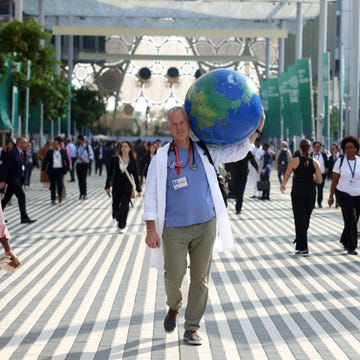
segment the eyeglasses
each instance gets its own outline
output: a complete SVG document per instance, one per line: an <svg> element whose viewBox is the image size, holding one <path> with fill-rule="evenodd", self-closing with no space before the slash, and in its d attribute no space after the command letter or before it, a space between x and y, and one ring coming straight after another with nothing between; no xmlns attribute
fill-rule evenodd
<svg viewBox="0 0 360 360"><path fill-rule="evenodd" d="M355 146L353 145L345 145L345 147L343 148L348 149L355 149Z"/></svg>

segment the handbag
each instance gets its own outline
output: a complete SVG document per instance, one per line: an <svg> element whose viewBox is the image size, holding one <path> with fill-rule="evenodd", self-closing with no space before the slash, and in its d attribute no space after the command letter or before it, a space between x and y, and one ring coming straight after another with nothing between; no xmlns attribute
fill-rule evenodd
<svg viewBox="0 0 360 360"><path fill-rule="evenodd" d="M270 190L270 181L268 180L262 180L257 182L257 190L260 191L266 191Z"/></svg>
<svg viewBox="0 0 360 360"><path fill-rule="evenodd" d="M132 187L131 196L131 198L135 198L136 196L135 182L132 175L131 176L125 167L125 169L124 171ZM121 163L124 164L120 156L121 155L118 155L120 164Z"/></svg>
<svg viewBox="0 0 360 360"><path fill-rule="evenodd" d="M205 143L201 140L198 143L199 146L204 150L206 155L207 155L209 161L213 166L216 173L218 183L224 202L226 207L227 207L228 189L224 179L218 172L215 167L214 163L207 147Z"/></svg>

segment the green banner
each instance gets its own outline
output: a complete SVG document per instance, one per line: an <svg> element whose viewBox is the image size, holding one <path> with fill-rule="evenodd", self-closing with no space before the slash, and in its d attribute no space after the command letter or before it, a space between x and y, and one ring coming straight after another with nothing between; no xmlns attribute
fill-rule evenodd
<svg viewBox="0 0 360 360"><path fill-rule="evenodd" d="M285 72L280 75L278 79L279 85L279 91L281 107L281 114L283 121L284 138L288 138L289 136L291 124L291 113L290 102L288 92L288 74Z"/></svg>
<svg viewBox="0 0 360 360"><path fill-rule="evenodd" d="M10 57L6 64L7 68L4 78L1 78L0 87L0 130L2 131L7 130L11 130L12 128L10 114L10 105L11 83L11 65L12 61Z"/></svg>
<svg viewBox="0 0 360 360"><path fill-rule="evenodd" d="M311 64L310 58L297 59L295 64L299 85L299 99L301 110L303 126L303 133L307 139L314 139L314 131L315 133L314 124L313 99L312 81Z"/></svg>
<svg viewBox="0 0 360 360"><path fill-rule="evenodd" d="M281 104L279 90L279 82L278 78L270 78L261 82L261 100L264 107L265 112L266 116L266 120L264 128L264 135L269 138L275 138L279 139L282 137L281 128Z"/></svg>
<svg viewBox="0 0 360 360"><path fill-rule="evenodd" d="M327 52L322 54L322 70L323 82L324 104L324 118L323 135L327 137L328 139L330 136L330 130L329 109L329 79L330 75L329 62L329 53Z"/></svg>
<svg viewBox="0 0 360 360"><path fill-rule="evenodd" d="M287 70L288 76L288 88L289 96L291 111L291 121L292 127L291 125L290 135L301 136L303 135L303 124L301 112L301 108L299 98L299 83L297 75L297 71L295 66L289 66Z"/></svg>
<svg viewBox="0 0 360 360"><path fill-rule="evenodd" d="M279 90L279 82L278 78L270 78L267 82L268 99L269 109L269 115L271 119L271 123L272 135L275 138L280 138L284 135L281 132L281 104Z"/></svg>

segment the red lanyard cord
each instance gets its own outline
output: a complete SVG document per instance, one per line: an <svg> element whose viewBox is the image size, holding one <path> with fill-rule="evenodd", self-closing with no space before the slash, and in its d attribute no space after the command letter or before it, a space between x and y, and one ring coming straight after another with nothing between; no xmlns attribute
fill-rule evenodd
<svg viewBox="0 0 360 360"><path fill-rule="evenodd" d="M178 149L176 144L174 140L173 145L174 150L175 154L175 158L176 160L175 169L178 176L180 173L180 169L182 168L186 168L189 164L191 160L192 154L193 156L193 150L191 145L189 152L188 153L188 157L187 162L185 166L181 166L180 161L180 159Z"/></svg>

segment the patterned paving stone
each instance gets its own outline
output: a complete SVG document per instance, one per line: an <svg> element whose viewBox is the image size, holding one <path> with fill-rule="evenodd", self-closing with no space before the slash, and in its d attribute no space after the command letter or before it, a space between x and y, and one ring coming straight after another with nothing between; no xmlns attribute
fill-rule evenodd
<svg viewBox="0 0 360 360"><path fill-rule="evenodd" d="M62 204L51 206L49 191L40 185L38 171L34 171L31 188L26 192L28 213L38 222L28 225L21 225L16 197L5 212L13 238L11 244L23 263L14 274L0 272L0 359L181 359L310 359L360 359L360 258L343 255L338 242L342 228L340 209L316 208L312 217L309 234L310 257L298 258L293 255L294 228L289 194L280 194L275 174L272 179L271 201L250 200L250 191L246 192L242 214L236 216L232 199L229 205L229 212L236 241L235 251L215 254L211 272L208 306L200 330L205 343L198 347L187 346L182 340L184 308L180 312L177 329L171 334L164 333L162 324L166 310L163 277L153 269L149 269L149 252L144 243L144 224L142 220L143 199L135 199L129 215L127 234L117 234L115 222L111 218L111 201L103 192L105 178L92 175L88 178L89 190L88 200L79 201L77 183L67 183L67 197ZM186 303L188 277L182 287ZM326 184L325 200L330 184Z"/></svg>

